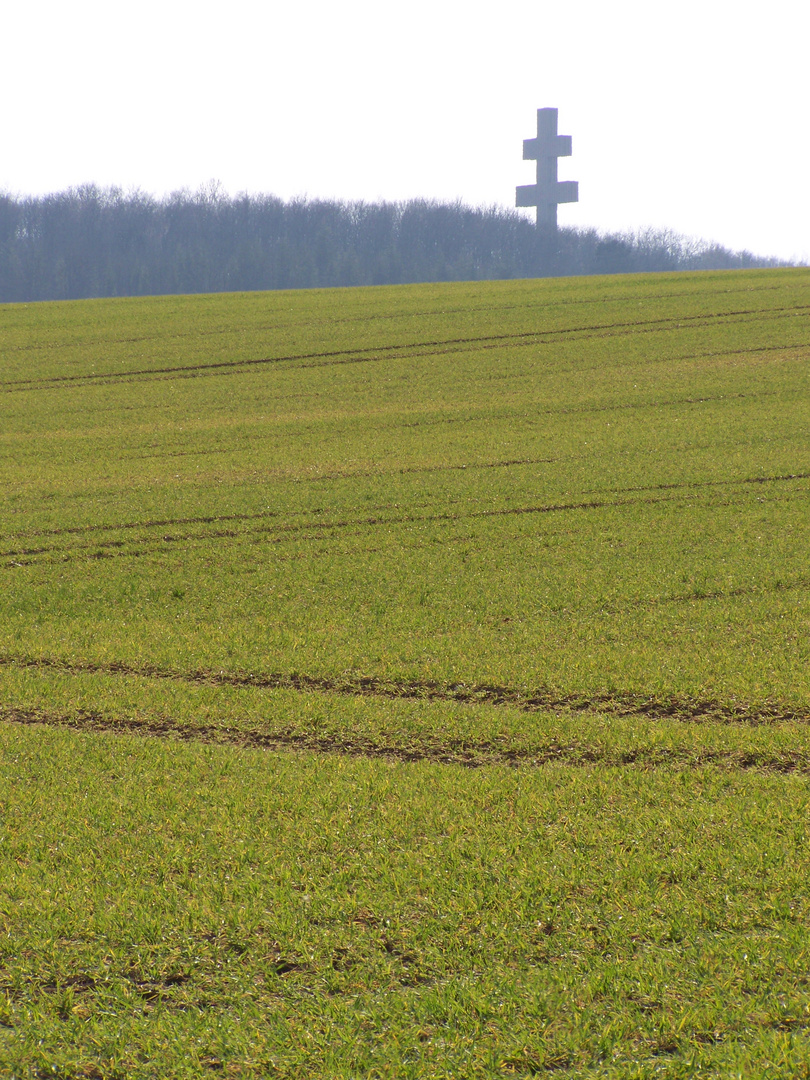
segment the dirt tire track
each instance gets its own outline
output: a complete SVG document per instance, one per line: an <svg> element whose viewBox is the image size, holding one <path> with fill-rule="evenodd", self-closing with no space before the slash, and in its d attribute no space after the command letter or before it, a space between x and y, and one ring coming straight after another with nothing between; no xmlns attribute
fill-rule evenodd
<svg viewBox="0 0 810 1080"><path fill-rule="evenodd" d="M237 360L222 360L202 364L48 377L40 379L25 379L0 382L0 392L9 393L32 389L61 388L79 384L107 384L162 377L181 378L243 370L251 367L284 363L295 363L304 367L352 363L378 362L385 359L445 355L453 351L501 347L504 343L529 345L551 342L575 335L575 340L586 340L598 337L657 332L671 327L721 325L748 321L752 316L770 320L792 317L810 310L810 304L780 308L744 309L708 314L684 315L632 322L622 322L535 330L509 334L410 342L380 347L368 347ZM803 344L779 347L807 347Z"/></svg>
<svg viewBox="0 0 810 1080"><path fill-rule="evenodd" d="M461 513L409 514L394 516L373 516L259 526L242 531L223 529L192 533L137 537L126 542L114 540L30 548L16 548L0 551L0 571L43 565L61 565L82 559L103 560L140 557L167 552L166 545L211 540L241 541L256 544L278 544L289 538L305 541L327 540L339 531L343 535L359 535L366 529L383 528L395 525L418 525L461 522L493 518L558 513L581 510L608 509L676 503L696 497L686 493L553 504L469 511ZM642 603L683 602L723 598L805 587L810 579L801 578L795 581L768 586L659 597ZM734 505L734 498L712 504L718 506ZM360 546L351 552L374 551L379 549ZM84 531L116 527L88 526ZM280 561L304 556L279 556ZM64 530L74 534L81 530ZM244 516L258 518L264 515ZM631 601L629 606L639 606Z"/></svg>
<svg viewBox="0 0 810 1080"><path fill-rule="evenodd" d="M239 522L267 521L281 516L280 511L269 511L174 518L150 519L107 524L93 524L9 532L4 535L5 540L58 536L79 536L99 532L111 532L195 525L221 524ZM313 477L312 481L373 476L382 476L450 470L483 469L540 464L556 464L558 459L550 458L518 459L481 463L401 468L374 472L342 472ZM731 486L747 484L761 484L810 479L810 473L795 473L721 480L661 484L642 487L607 489L609 494L638 494L649 492ZM386 504L373 508L378 514L396 508L398 504ZM508 509L499 511L485 511L484 513L520 512L520 508ZM604 494L604 489L590 489L582 494ZM614 500L598 504L602 506L621 505ZM308 523L298 527L285 521L284 528L305 527ZM569 504L578 508L597 504ZM0 557L14 554L14 552L0 552ZM547 509L559 509L550 503ZM299 511L293 517L307 512Z"/></svg>
<svg viewBox="0 0 810 1080"><path fill-rule="evenodd" d="M774 483L810 479L810 473L804 472L776 475L745 478L734 480L716 480L664 483L646 486L626 488L610 488L611 493L626 494L656 491L695 489L710 487L722 487L737 484L759 484ZM605 489L590 489L584 494L596 494Z"/></svg>
<svg viewBox="0 0 810 1080"><path fill-rule="evenodd" d="M501 304L498 309L506 311L542 311L547 307L557 307L594 306L594 299L558 296L544 303L533 301L517 304ZM10 353L60 349L98 344L98 337L90 337L65 344L61 342L15 345L8 349ZM349 316L333 317L324 320L328 325L352 322L366 323L401 318L401 315L385 311L376 311L361 315L356 312ZM200 330L171 334L173 340L180 339L219 336L244 330L244 326L237 324L226 329ZM656 293L634 292L630 298L646 300L679 299L693 296L692 290L676 289L666 292ZM466 306L453 308L443 308L444 314L471 314L491 311L490 306ZM162 339L166 334L150 334L111 339L116 342L137 343ZM702 296L736 296L740 290L727 288L709 288L704 286L701 290ZM781 285L749 284L745 288L746 293L780 291ZM599 305L627 302L625 296L604 296L599 299ZM429 317L436 314L432 309L409 311L409 317ZM286 324L274 323L257 327L263 331L287 329Z"/></svg>
<svg viewBox="0 0 810 1080"><path fill-rule="evenodd" d="M810 708L781 702L733 703L675 695L664 698L630 692L610 692L561 694L545 687L528 692L513 687L483 683L442 683L435 681L384 680L374 676L357 676L340 679L296 673L247 672L206 669L184 671L147 664L133 665L118 661L107 662L73 661L57 657L35 657L0 654L0 666L43 670L50 669L75 674L96 674L134 677L218 686L247 687L262 690L280 689L392 700L441 701L460 704L507 705L529 712L556 710L577 713L608 713L622 717L757 726L767 724L810 723Z"/></svg>
<svg viewBox="0 0 810 1080"><path fill-rule="evenodd" d="M679 496L663 495L659 497L645 496L641 498L583 502L481 510L462 513L444 512L424 515L404 514L389 516L374 514L365 517L332 519L258 526L241 533L231 530L215 530L210 532L157 538L153 536L142 537L129 541L130 550L122 550L117 542L101 542L68 546L55 545L29 549L23 548L0 551L0 558L11 560L0 564L0 570L44 563L61 563L82 558L104 558L131 557L145 553L134 550L134 545L153 545L158 541L165 543L175 543L186 540L229 539L263 535L267 543L279 541L283 538L294 535L301 539L312 539L334 530L354 530L395 525L422 524L507 516L550 513L628 505L678 501ZM160 546L150 548L150 554L164 549ZM110 546L114 550L101 552L96 549ZM48 558L34 558L41 555L51 556Z"/></svg>
<svg viewBox="0 0 810 1080"><path fill-rule="evenodd" d="M75 731L114 734L127 734L171 740L256 749L280 753L310 753L406 763L422 762L467 768L478 768L498 766L538 768L549 765L576 767L634 767L646 770L665 768L680 770L710 767L766 773L810 775L810 754L799 751L777 754L759 750L725 750L670 748L638 748L618 751L552 740L536 748L510 749L491 744L452 740L444 744L430 739L406 746L380 743L358 737L323 737L312 734L267 733L258 730L214 725L189 726L170 719L146 720L107 717L100 713L79 710L73 713L60 713L46 710L0 707L0 722L68 728Z"/></svg>

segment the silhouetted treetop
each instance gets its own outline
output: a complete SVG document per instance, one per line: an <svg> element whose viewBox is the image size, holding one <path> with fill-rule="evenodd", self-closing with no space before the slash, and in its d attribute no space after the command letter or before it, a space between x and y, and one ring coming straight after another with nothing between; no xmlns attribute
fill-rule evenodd
<svg viewBox="0 0 810 1080"><path fill-rule="evenodd" d="M111 296L258 290L459 280L480 280L646 271L774 266L787 264L657 231L604 235L592 229L565 229L545 234L515 210L422 200L374 203L297 198L285 201L271 195L227 195L215 181L194 192L182 190L160 199L141 192L85 185L42 197L16 197L0 193L0 302Z"/></svg>

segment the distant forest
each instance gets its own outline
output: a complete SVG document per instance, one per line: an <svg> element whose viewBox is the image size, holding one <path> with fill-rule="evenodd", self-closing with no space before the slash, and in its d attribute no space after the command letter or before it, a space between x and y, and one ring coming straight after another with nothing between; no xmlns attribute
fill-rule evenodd
<svg viewBox="0 0 810 1080"><path fill-rule="evenodd" d="M605 235L592 229L561 228L557 233L540 233L531 221L512 210L421 200L373 203L296 198L286 202L271 195L225 195L215 181L196 192L180 191L161 199L142 193L87 185L40 197L17 197L0 193L0 302L31 301L99 297L386 284L431 281L478 280L656 271L778 266L786 263L691 240L665 230Z"/></svg>

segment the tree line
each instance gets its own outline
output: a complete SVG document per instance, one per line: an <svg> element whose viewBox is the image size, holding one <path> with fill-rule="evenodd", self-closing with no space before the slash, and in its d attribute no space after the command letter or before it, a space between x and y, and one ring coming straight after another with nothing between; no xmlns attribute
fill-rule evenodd
<svg viewBox="0 0 810 1080"><path fill-rule="evenodd" d="M51 300L77 298L386 284L428 281L479 280L655 271L775 266L788 264L688 239L666 230L604 235L593 229L561 228L557 233L538 231L533 222L512 210L424 200L374 203L297 198L286 201L271 195L227 195L213 182L194 192L183 190L163 198L89 184L45 196L21 197L0 193L0 302Z"/></svg>

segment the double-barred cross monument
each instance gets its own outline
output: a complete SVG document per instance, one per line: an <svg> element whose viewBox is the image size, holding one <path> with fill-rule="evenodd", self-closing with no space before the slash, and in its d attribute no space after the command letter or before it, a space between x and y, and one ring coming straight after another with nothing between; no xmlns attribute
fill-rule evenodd
<svg viewBox="0 0 810 1080"><path fill-rule="evenodd" d="M572 136L557 135L558 113L557 108L545 108L537 110L537 137L523 141L523 160L536 160L536 184L516 187L516 207L537 207L537 228L557 229L557 204L578 201L578 183L574 181L557 181L557 158L563 156L570 156L572 152Z"/></svg>

